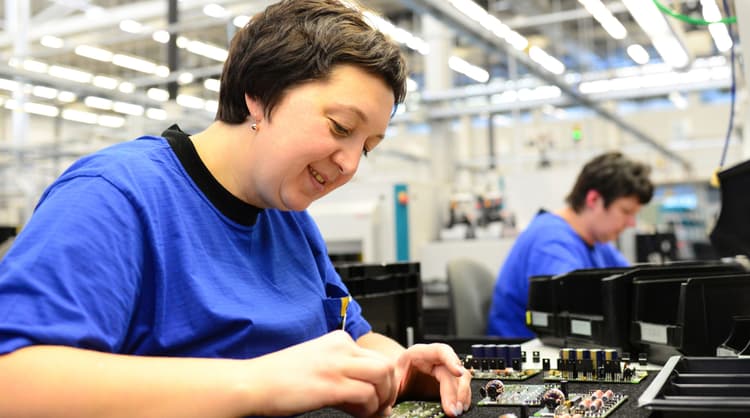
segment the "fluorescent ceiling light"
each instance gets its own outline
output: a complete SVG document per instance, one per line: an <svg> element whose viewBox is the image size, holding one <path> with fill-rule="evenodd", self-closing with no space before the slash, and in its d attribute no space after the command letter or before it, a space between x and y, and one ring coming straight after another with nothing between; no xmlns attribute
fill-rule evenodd
<svg viewBox="0 0 750 418"><path fill-rule="evenodd" d="M187 50L196 54L201 55L205 57L213 59L220 62L224 62L228 56L228 52L226 49L215 46L201 41L191 40L186 46Z"/></svg>
<svg viewBox="0 0 750 418"><path fill-rule="evenodd" d="M51 117L55 117L59 115L60 111L56 106L49 105L32 102L26 102L24 105L24 110L28 113L44 116Z"/></svg>
<svg viewBox="0 0 750 418"><path fill-rule="evenodd" d="M119 91L125 93L133 93L135 90L135 86L132 82L121 82L118 88Z"/></svg>
<svg viewBox="0 0 750 418"><path fill-rule="evenodd" d="M448 64L451 69L457 72L461 73L474 80L483 83L489 81L489 73L485 70L481 68L469 63L461 58L455 56L451 56L448 61Z"/></svg>
<svg viewBox="0 0 750 418"><path fill-rule="evenodd" d="M113 53L104 49L99 48L87 45L78 45L74 50L75 54L92 59L104 62L108 62L112 61Z"/></svg>
<svg viewBox="0 0 750 418"><path fill-rule="evenodd" d="M698 67L698 60L688 71L675 71L663 66L653 65L653 64L640 67L640 74L597 80L588 81L580 83L578 89L582 94L595 94L618 90L627 90L671 86L678 88L687 87L712 80L725 80L731 77L731 72L726 64L712 64L706 60L706 66Z"/></svg>
<svg viewBox="0 0 750 418"><path fill-rule="evenodd" d="M578 0L585 8L600 24L611 37L618 40L624 39L627 35L627 30L618 19L614 17L607 7L599 0Z"/></svg>
<svg viewBox="0 0 750 418"><path fill-rule="evenodd" d="M63 103L71 103L78 99L75 93L68 91L60 91L57 97L57 100Z"/></svg>
<svg viewBox="0 0 750 418"><path fill-rule="evenodd" d="M178 36L176 40L176 46L179 48L187 48L187 47L190 42L191 41L187 38L183 36Z"/></svg>
<svg viewBox="0 0 750 418"><path fill-rule="evenodd" d="M529 43L527 39L517 32L512 30L505 39L509 44L517 50L521 51L525 50Z"/></svg>
<svg viewBox="0 0 750 418"><path fill-rule="evenodd" d="M688 106L688 102L684 95L682 93L675 91L674 91L670 93L668 97L673 104L674 104L677 109L683 110L687 108Z"/></svg>
<svg viewBox="0 0 750 418"><path fill-rule="evenodd" d="M708 25L708 29L712 37L717 48L721 52L726 52L732 47L733 43L725 24L721 23L712 23ZM722 19L721 13L715 1L713 0L701 0L702 12L704 20L711 22L715 22Z"/></svg>
<svg viewBox="0 0 750 418"><path fill-rule="evenodd" d="M102 110L111 110L113 106L113 102L109 99L104 98L95 96L88 96L84 99L84 103L86 106Z"/></svg>
<svg viewBox="0 0 750 418"><path fill-rule="evenodd" d="M564 64L555 58L550 55L540 48L533 45L529 50L529 56L532 60L536 62L548 71L558 75L562 74L565 70Z"/></svg>
<svg viewBox="0 0 750 418"><path fill-rule="evenodd" d="M84 11L85 14L87 18L94 20L96 19L100 19L105 13L104 9L102 7L94 6L88 6Z"/></svg>
<svg viewBox="0 0 750 418"><path fill-rule="evenodd" d="M682 69L688 66L690 58L683 46L678 39L674 37L665 36L663 37L652 38L652 40L654 47L661 56L665 63L676 69Z"/></svg>
<svg viewBox="0 0 750 418"><path fill-rule="evenodd" d="M163 102L165 102L169 100L169 93L167 90L156 88L149 88L147 91L147 96L153 100Z"/></svg>
<svg viewBox="0 0 750 418"><path fill-rule="evenodd" d="M169 42L171 36L169 32L164 30L156 30L152 35L152 39L157 42L160 43L165 44Z"/></svg>
<svg viewBox="0 0 750 418"><path fill-rule="evenodd" d="M66 109L62 111L62 118L68 120L82 123L91 124L96 124L98 119L98 115L94 113L88 112L72 109Z"/></svg>
<svg viewBox="0 0 750 418"><path fill-rule="evenodd" d="M204 87L207 89L211 91L218 92L220 91L220 80L212 78L211 78L204 80Z"/></svg>
<svg viewBox="0 0 750 418"><path fill-rule="evenodd" d="M637 44L633 44L627 47L627 53L631 59L638 64L643 65L649 62L650 57L647 51L641 45Z"/></svg>
<svg viewBox="0 0 750 418"><path fill-rule="evenodd" d="M156 108L148 108L146 111L146 117L147 117L151 119L158 120L162 121L167 119L167 113L165 110Z"/></svg>
<svg viewBox="0 0 750 418"><path fill-rule="evenodd" d="M121 30L126 32L135 34L140 33L143 28L143 24L133 20L127 19L120 22L119 26Z"/></svg>
<svg viewBox="0 0 750 418"><path fill-rule="evenodd" d="M93 75L87 72L63 66L53 65L48 69L48 74L52 76L69 80L81 83L88 83L93 79Z"/></svg>
<svg viewBox="0 0 750 418"><path fill-rule="evenodd" d="M411 49L418 52L423 55L429 54L429 47L428 43L419 37L414 35L408 31L398 27L389 21L369 11L364 11L363 13L368 23L372 26L390 37L397 42L405 45Z"/></svg>
<svg viewBox="0 0 750 418"><path fill-rule="evenodd" d="M623 0L624 4L638 24L650 38L655 48L662 58L664 62L674 68L679 69L685 68L690 62L690 57L687 50L678 35L675 28L671 26L664 15L656 6L652 1L638 0Z"/></svg>
<svg viewBox="0 0 750 418"><path fill-rule="evenodd" d="M54 36L48 35L44 35L40 40L40 44L46 47L56 49L62 48L64 45L64 41L60 38Z"/></svg>
<svg viewBox="0 0 750 418"><path fill-rule="evenodd" d="M124 126L125 120L123 117L111 115L99 115L97 119L97 123L102 126L106 127L115 128L119 128Z"/></svg>
<svg viewBox="0 0 750 418"><path fill-rule="evenodd" d="M250 16L240 15L236 16L233 20L233 24L237 27L241 28L245 26L250 20Z"/></svg>
<svg viewBox="0 0 750 418"><path fill-rule="evenodd" d="M112 63L119 66L133 70L151 74L155 72L157 65L151 61L122 54L115 54L112 58Z"/></svg>
<svg viewBox="0 0 750 418"><path fill-rule="evenodd" d="M54 117L59 114L59 110L56 106L47 105L31 102L25 102L23 105L23 109L20 109L17 101L13 99L9 99L4 103L4 107L7 109L16 111L21 110L27 113L31 113L45 116Z"/></svg>
<svg viewBox="0 0 750 418"><path fill-rule="evenodd" d="M177 81L179 85L186 85L191 83L193 82L195 77L192 73L188 72L183 72L178 75Z"/></svg>
<svg viewBox="0 0 750 418"><path fill-rule="evenodd" d="M418 84L415 80L411 78L407 78L406 82L407 90L408 92L412 92L418 90Z"/></svg>
<svg viewBox="0 0 750 418"><path fill-rule="evenodd" d="M144 112L144 107L139 105L118 101L113 103L113 110L116 112L136 116L141 116Z"/></svg>
<svg viewBox="0 0 750 418"><path fill-rule="evenodd" d="M25 102L23 106L23 112L30 113L50 117L56 117L59 113L59 109L55 106L31 102ZM18 102L12 99L5 101L4 107L10 110L19 110Z"/></svg>
<svg viewBox="0 0 750 418"><path fill-rule="evenodd" d="M165 78L169 76L171 72L169 68L168 67L163 65L158 65L153 73L159 77Z"/></svg>
<svg viewBox="0 0 750 418"><path fill-rule="evenodd" d="M218 110L218 101L216 100L206 100L205 105L205 110L212 113L216 113Z"/></svg>
<svg viewBox="0 0 750 418"><path fill-rule="evenodd" d="M98 87L106 89L113 90L117 88L119 84L118 80L114 78L103 76L95 76L92 81L92 84Z"/></svg>
<svg viewBox="0 0 750 418"><path fill-rule="evenodd" d="M203 9L203 13L210 17L221 19L228 17L229 15L228 11L223 7L217 4L214 3L206 5Z"/></svg>
<svg viewBox="0 0 750 418"><path fill-rule="evenodd" d="M176 103L181 106L189 108L198 109L203 109L205 106L205 100L201 98L189 95L179 94L176 99Z"/></svg>
<svg viewBox="0 0 750 418"><path fill-rule="evenodd" d="M57 89L44 86L34 86L31 91L31 94L37 97L48 99L53 99L57 97L58 93Z"/></svg>
<svg viewBox="0 0 750 418"><path fill-rule="evenodd" d="M38 61L30 59L25 59L22 63L22 68L28 71L39 73L46 73L49 67L48 64Z"/></svg>

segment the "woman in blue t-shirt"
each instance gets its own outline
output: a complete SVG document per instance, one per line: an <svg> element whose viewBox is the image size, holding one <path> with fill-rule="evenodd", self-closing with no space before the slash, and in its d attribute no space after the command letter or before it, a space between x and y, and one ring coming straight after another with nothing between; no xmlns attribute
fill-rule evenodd
<svg viewBox="0 0 750 418"><path fill-rule="evenodd" d="M456 417L468 409L471 400L470 377L451 348L443 344L417 345L407 348L373 331L329 261L324 242L306 207L352 179L360 161L382 141L395 105L404 100L406 69L399 47L367 23L361 11L337 0L283 0L253 17L234 37L223 70L216 122L192 136L175 125L160 134L115 145L78 160L45 191L36 209L0 266L0 416L151 417L231 417L251 415L291 415L330 406L359 417L387 414L396 400L440 398L446 414Z"/></svg>

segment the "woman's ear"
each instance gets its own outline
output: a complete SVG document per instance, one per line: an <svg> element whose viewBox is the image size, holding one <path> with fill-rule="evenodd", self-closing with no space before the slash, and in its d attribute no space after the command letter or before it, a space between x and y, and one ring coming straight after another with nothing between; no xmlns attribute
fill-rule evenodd
<svg viewBox="0 0 750 418"><path fill-rule="evenodd" d="M258 100L251 97L245 93L245 101L248 111L253 122L257 124L261 122L263 118L263 108Z"/></svg>

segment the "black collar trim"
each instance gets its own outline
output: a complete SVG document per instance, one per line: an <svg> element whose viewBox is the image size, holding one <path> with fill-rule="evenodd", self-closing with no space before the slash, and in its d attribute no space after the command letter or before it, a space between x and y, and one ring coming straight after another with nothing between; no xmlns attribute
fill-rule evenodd
<svg viewBox="0 0 750 418"><path fill-rule="evenodd" d="M209 200L217 209L230 219L242 225L249 226L254 225L259 214L262 210L241 200L233 195L218 182L205 165L198 154L188 134L182 131L176 123L162 133L162 137L166 138L171 148L190 177Z"/></svg>

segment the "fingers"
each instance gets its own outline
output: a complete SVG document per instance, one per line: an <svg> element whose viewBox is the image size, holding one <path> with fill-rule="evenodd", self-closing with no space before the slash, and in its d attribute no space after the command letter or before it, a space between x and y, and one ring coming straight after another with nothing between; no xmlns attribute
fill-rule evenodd
<svg viewBox="0 0 750 418"><path fill-rule="evenodd" d="M366 415L376 414L383 415L389 412L391 407L395 402L398 395L398 384L395 373L395 365L392 360L374 351L360 348L356 344L351 347L351 350L346 358L341 360L346 363L341 365L341 369L348 379L355 379L370 385L374 393L369 397L374 401L375 405L374 409L368 405Z"/></svg>
<svg viewBox="0 0 750 418"><path fill-rule="evenodd" d="M406 352L415 366L419 367L420 371L429 373L431 368L437 365L445 365L451 373L456 377L462 376L465 371L463 365L458 356L449 345L440 343L434 343L432 344L417 344L410 347Z"/></svg>
<svg viewBox="0 0 750 418"><path fill-rule="evenodd" d="M405 370L415 369L435 380L435 385L428 385L411 382L402 383L402 387L413 389L417 387L425 388L431 386L435 388L431 396L440 395L442 407L448 416L459 416L469 408L471 401L471 373L464 368L462 363L451 347L445 344L424 344L411 346L402 356L397 365ZM405 372L403 375L413 378L419 374ZM418 393L412 395L430 396L430 393Z"/></svg>
<svg viewBox="0 0 750 418"><path fill-rule="evenodd" d="M331 406L358 417L366 417L387 412L395 402L399 385L396 379L394 361L374 351L360 348L348 334L342 331L335 331L320 337L272 354L275 364L284 364L296 371L294 381L301 379L307 382L305 396L295 400L296 402L279 407L288 409L291 414L327 406Z"/></svg>
<svg viewBox="0 0 750 418"><path fill-rule="evenodd" d="M334 407L354 416L359 417L369 417L376 416L381 409L378 400L375 389L372 384L363 381L353 380L343 384L346 388L341 388L343 397L347 399Z"/></svg>
<svg viewBox="0 0 750 418"><path fill-rule="evenodd" d="M378 412L381 413L392 406L395 402L397 397L398 385L395 375L395 368L392 362L376 353L369 350L362 350L358 357L352 360L351 367L347 372L351 378L360 380L366 382L371 385L374 389L378 407Z"/></svg>
<svg viewBox="0 0 750 418"><path fill-rule="evenodd" d="M465 374L457 378L445 367L440 366L435 369L435 376L440 384L440 395L442 407L447 414L454 417L462 414L469 409L471 402L471 389L470 385L471 377L469 372L465 370Z"/></svg>

